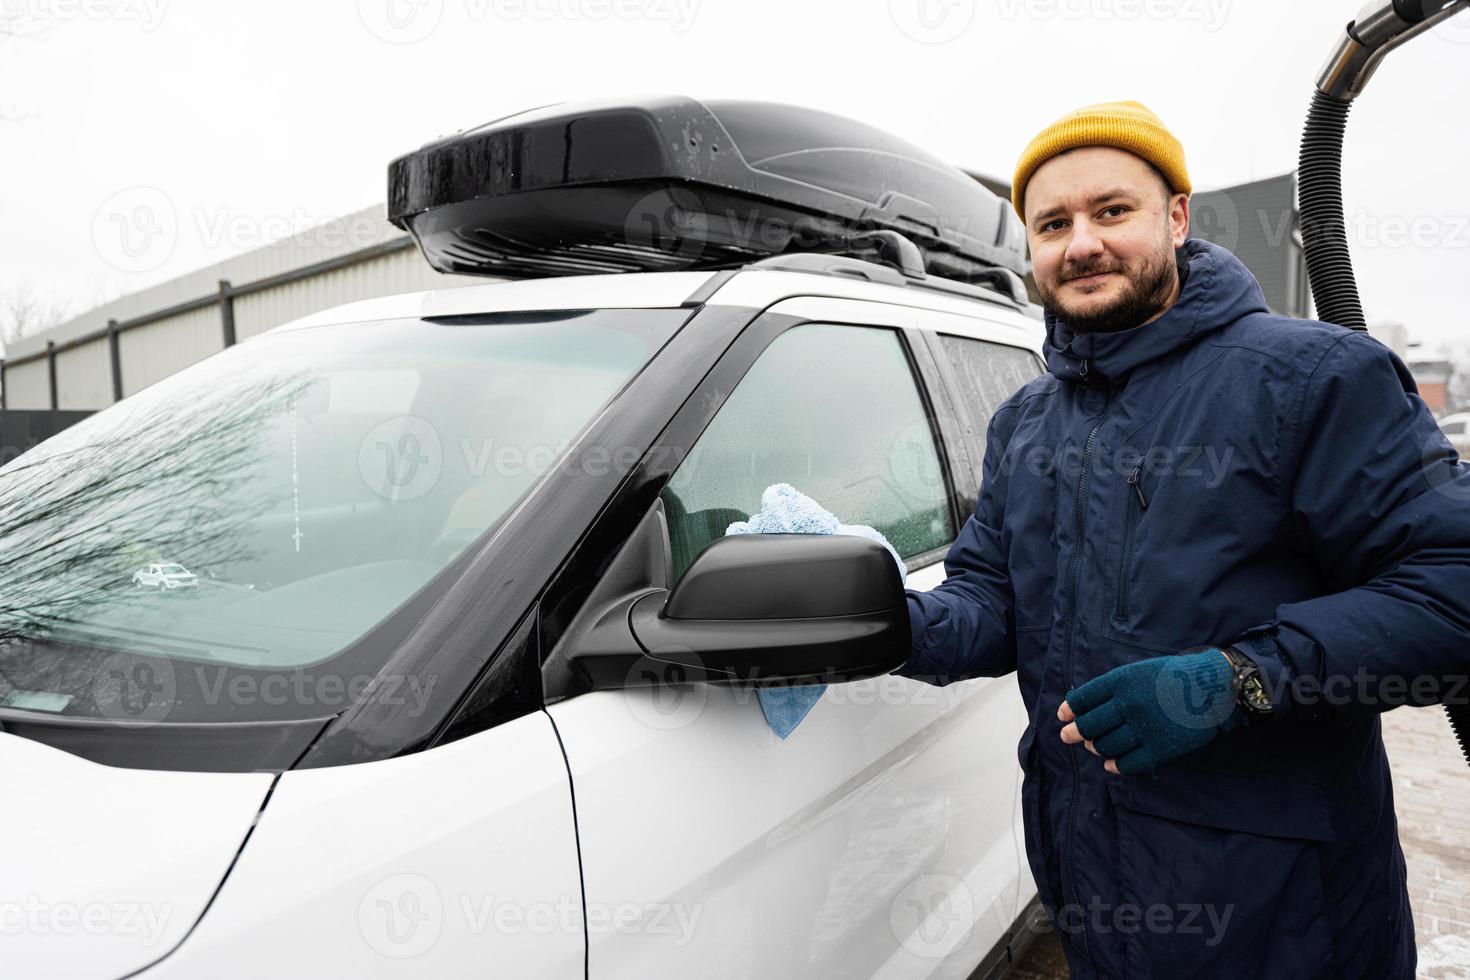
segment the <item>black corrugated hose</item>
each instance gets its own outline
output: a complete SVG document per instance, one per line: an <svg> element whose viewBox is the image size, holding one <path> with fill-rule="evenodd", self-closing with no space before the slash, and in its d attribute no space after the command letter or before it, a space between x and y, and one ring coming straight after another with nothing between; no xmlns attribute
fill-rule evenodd
<svg viewBox="0 0 1470 980"><path fill-rule="evenodd" d="M1367 330L1348 249L1341 186L1341 150L1350 103L1316 90L1308 115L1301 143L1298 172L1298 192L1302 238L1317 319L1363 331ZM1464 756L1470 764L1470 704L1446 705L1445 709Z"/></svg>

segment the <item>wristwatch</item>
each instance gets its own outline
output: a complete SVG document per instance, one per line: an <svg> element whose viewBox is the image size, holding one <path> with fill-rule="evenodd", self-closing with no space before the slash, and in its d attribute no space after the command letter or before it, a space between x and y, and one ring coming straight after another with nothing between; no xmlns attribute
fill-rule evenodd
<svg viewBox="0 0 1470 980"><path fill-rule="evenodd" d="M1229 661L1234 673L1232 689L1236 701L1251 715L1259 716L1271 713L1273 705L1261 679L1259 668L1245 653L1235 646L1225 646L1220 648Z"/></svg>

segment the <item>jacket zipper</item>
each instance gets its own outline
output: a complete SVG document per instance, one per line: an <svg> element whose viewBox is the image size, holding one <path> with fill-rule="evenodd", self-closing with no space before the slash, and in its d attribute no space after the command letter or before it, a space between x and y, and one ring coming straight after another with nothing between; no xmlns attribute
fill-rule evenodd
<svg viewBox="0 0 1470 980"><path fill-rule="evenodd" d="M1136 464L1127 477L1127 483L1132 487L1133 493L1128 495L1125 514L1124 536L1117 588L1117 604L1115 612L1115 620L1126 620L1129 611L1128 602L1128 573L1130 568L1132 547L1137 518L1147 506L1147 501L1142 491L1139 476L1142 464ZM1134 504L1135 498L1137 502L1136 508Z"/></svg>
<svg viewBox="0 0 1470 980"><path fill-rule="evenodd" d="M1089 434L1084 448L1075 504L1076 512L1075 530L1076 536L1069 577L1070 607L1067 626L1065 667L1068 690L1073 686L1075 631L1077 613L1077 593L1082 555L1084 528L1084 505L1090 473L1090 466L1097 435L1111 412L1113 392L1110 387L1106 392L1106 399L1103 412ZM1067 832L1064 847L1064 860L1068 882L1072 893L1071 901L1080 909L1074 866L1071 854L1077 816L1077 803L1080 792L1080 776L1077 756L1078 746L1074 744L1067 747L1072 779L1072 794L1069 802ZM1081 917L1080 933L1084 952L1091 958L1085 915Z"/></svg>

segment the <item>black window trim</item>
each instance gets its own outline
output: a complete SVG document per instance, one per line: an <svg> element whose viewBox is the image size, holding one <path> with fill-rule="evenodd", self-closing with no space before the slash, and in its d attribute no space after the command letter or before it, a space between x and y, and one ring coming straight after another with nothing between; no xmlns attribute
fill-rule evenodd
<svg viewBox="0 0 1470 980"><path fill-rule="evenodd" d="M784 314L767 310L750 320L659 433L547 587L540 602L540 662L544 665L581 609L582 603L699 438L759 357L785 331L804 324L826 324L893 331L904 352L933 435L943 474L955 535L969 513L956 488L950 456L953 434L939 433L937 411L951 411L949 393L939 386L940 401L934 400L938 379L931 348L914 334L924 332L900 325L850 321L835 317ZM927 565L946 553L953 541L905 560L909 570Z"/></svg>

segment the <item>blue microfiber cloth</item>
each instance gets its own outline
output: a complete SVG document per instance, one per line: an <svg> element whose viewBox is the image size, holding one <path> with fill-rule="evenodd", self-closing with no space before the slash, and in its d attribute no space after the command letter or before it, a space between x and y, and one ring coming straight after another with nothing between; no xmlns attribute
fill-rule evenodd
<svg viewBox="0 0 1470 980"><path fill-rule="evenodd" d="M870 526L841 524L834 515L787 483L777 483L766 488L761 497L761 510L745 521L732 522L726 529L725 535L748 533L801 533L858 535L879 542L891 552L899 568L901 581L907 581L903 560L883 535ZM823 693L827 684L758 689L762 712L771 730L783 740L797 727Z"/></svg>

